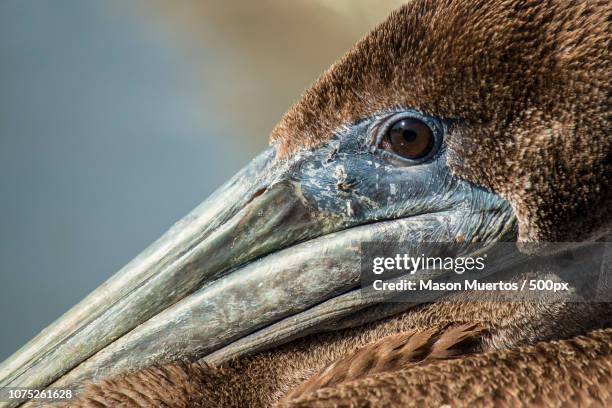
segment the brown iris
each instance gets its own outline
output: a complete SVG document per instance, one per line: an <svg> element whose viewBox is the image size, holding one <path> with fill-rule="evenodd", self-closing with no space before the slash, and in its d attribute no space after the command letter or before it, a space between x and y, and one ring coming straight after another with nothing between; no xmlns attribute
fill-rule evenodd
<svg viewBox="0 0 612 408"><path fill-rule="evenodd" d="M432 131L428 125L418 119L412 118L404 118L389 126L382 140L382 147L386 150L390 151L404 158L412 160L423 158L431 152L435 144L435 138Z"/></svg>

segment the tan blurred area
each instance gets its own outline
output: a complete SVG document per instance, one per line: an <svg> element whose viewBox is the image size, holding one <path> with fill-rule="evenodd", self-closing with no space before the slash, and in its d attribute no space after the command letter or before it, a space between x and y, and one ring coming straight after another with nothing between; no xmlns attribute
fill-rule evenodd
<svg viewBox="0 0 612 408"><path fill-rule="evenodd" d="M195 64L207 65L207 69L202 69L202 97L210 100L210 93L215 94L215 102L210 107L219 119L233 121L249 135L244 140L254 148L264 144L271 129L286 109L298 98L302 91L355 42L404 1L398 0L260 0L253 1L193 0L176 1L151 0L146 3L152 9L148 17L176 32L188 44L190 55ZM217 59L212 69L209 63L211 58Z"/></svg>

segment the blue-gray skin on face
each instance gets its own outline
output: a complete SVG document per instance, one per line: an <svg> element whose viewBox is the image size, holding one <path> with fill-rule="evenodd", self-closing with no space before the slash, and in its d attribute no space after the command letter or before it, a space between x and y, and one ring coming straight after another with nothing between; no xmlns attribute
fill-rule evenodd
<svg viewBox="0 0 612 408"><path fill-rule="evenodd" d="M454 177L447 167L443 139L447 123L408 110L384 113L339 130L328 143L314 150L299 152L283 160L275 160L275 147L271 147L151 246L86 299L47 329L46 335L35 339L0 366L0 385L30 387L73 385L164 362L204 358L214 362L304 335L381 299L362 299L352 291L359 284L359 244L364 241L441 242L494 242L515 231L515 222L508 203L495 194ZM384 118L399 113L420 118L431 126L441 149L422 163L407 161L376 148L372 133Z"/></svg>

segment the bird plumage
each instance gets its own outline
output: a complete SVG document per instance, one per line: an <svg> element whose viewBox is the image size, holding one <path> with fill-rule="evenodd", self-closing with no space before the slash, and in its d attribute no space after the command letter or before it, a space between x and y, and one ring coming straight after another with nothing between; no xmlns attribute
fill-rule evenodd
<svg viewBox="0 0 612 408"><path fill-rule="evenodd" d="M464 407L507 407L530 406L561 407L604 407L612 405L612 362L611 355L612 330L606 329L588 333L566 340L539 343L535 345L468 356L461 359L443 360L434 364L410 367L399 372L383 373L345 384L338 387L322 389L279 405L284 408L349 407L420 407L441 406Z"/></svg>

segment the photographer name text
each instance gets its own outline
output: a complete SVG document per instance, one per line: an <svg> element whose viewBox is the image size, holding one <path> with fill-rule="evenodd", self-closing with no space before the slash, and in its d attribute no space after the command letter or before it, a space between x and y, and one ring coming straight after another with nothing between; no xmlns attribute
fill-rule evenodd
<svg viewBox="0 0 612 408"><path fill-rule="evenodd" d="M506 282L502 281L494 282L481 282L475 279L461 282L437 282L431 279L416 280L401 279L392 281L374 280L372 284L373 289L377 291L550 291L557 292L570 290L568 282L559 282L551 280L536 279L526 280L519 282Z"/></svg>

